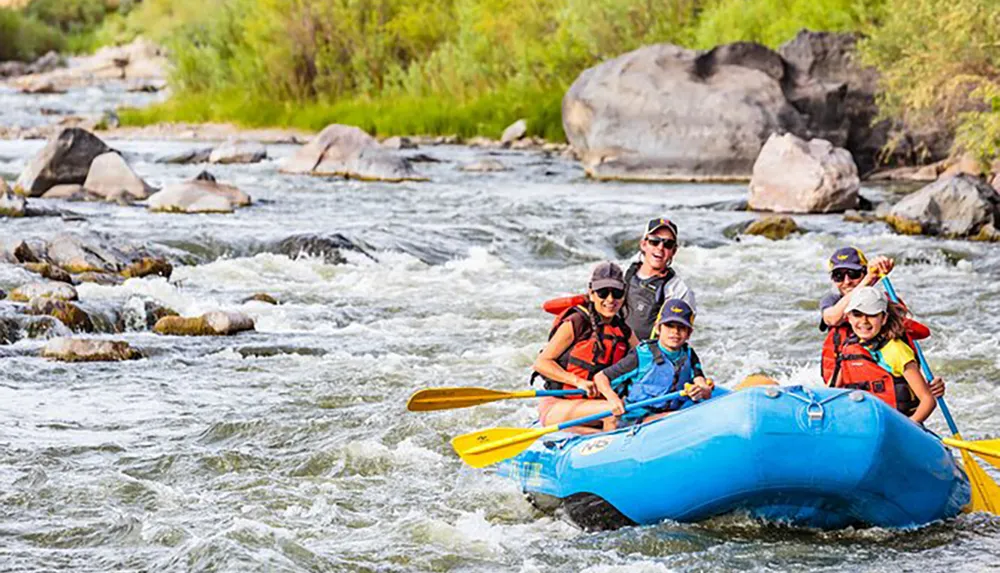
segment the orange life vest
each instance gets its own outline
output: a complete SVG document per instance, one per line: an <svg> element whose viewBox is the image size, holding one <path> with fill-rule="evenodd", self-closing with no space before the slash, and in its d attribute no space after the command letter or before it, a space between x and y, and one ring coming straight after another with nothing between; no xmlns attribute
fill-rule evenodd
<svg viewBox="0 0 1000 573"><path fill-rule="evenodd" d="M599 322L597 330L588 327L556 361L563 368L568 372L582 378L592 381L595 375L625 357L629 350L629 342L631 331L620 317L616 316L611 323ZM581 313L590 324L590 314L586 307L581 305L568 308L557 316L549 333L549 340L553 337L561 325L569 319L573 313ZM545 388L550 390L575 389L577 387L550 380L542 376L545 381Z"/></svg>
<svg viewBox="0 0 1000 573"><path fill-rule="evenodd" d="M854 333L846 321L840 325L830 328L824 343L821 360L821 372L824 382L829 386L837 361L837 353L836 348L847 341ZM904 325L911 340L921 340L930 336L930 330L924 325L912 319L904 318ZM912 345L908 340L908 344Z"/></svg>
<svg viewBox="0 0 1000 573"><path fill-rule="evenodd" d="M844 333L841 326L833 329L828 337L833 346L833 367L827 379L826 347L824 350L824 379L828 385L833 387L864 390L874 394L891 406L906 415L912 415L919 403L902 376L894 376L877 363L869 350L858 341L857 337L852 334L845 339L840 338Z"/></svg>

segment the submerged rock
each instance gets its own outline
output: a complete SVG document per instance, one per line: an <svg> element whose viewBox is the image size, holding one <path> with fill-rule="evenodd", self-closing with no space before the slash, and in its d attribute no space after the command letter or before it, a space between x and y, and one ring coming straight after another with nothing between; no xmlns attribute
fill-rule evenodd
<svg viewBox="0 0 1000 573"><path fill-rule="evenodd" d="M82 185L78 184L60 184L52 187L40 196L44 199L60 199L70 201L83 201L91 198Z"/></svg>
<svg viewBox="0 0 1000 573"><path fill-rule="evenodd" d="M213 148L207 148L193 149L171 154L164 155L156 159L156 163L169 164L186 164L207 163L212 153Z"/></svg>
<svg viewBox="0 0 1000 573"><path fill-rule="evenodd" d="M45 147L39 151L20 175L14 187L21 193L33 197L40 196L55 185L64 184L83 184L86 180L92 162L96 157L112 151L102 140L84 129L76 128L67 128L48 141Z"/></svg>
<svg viewBox="0 0 1000 573"><path fill-rule="evenodd" d="M101 340L60 337L50 340L43 349L41 353L42 357L61 361L72 362L105 361L118 361L136 359L141 357L141 353L132 347L125 341Z"/></svg>
<svg viewBox="0 0 1000 573"><path fill-rule="evenodd" d="M27 205L26 201L24 197L13 193L4 180L0 177L0 217L22 217L26 215Z"/></svg>
<svg viewBox="0 0 1000 573"><path fill-rule="evenodd" d="M11 291L8 296L9 300L17 302L28 302L33 299L41 297L70 301L77 300L78 296L76 289L71 285L60 282L36 282L23 285Z"/></svg>
<svg viewBox="0 0 1000 573"><path fill-rule="evenodd" d="M133 296L126 301L120 316L120 323L117 328L121 331L135 331L152 330L158 320L164 317L173 316L178 316L177 312L158 303L157 301L138 296Z"/></svg>
<svg viewBox="0 0 1000 573"><path fill-rule="evenodd" d="M427 179L417 174L410 163L406 159L383 147L372 137L357 127L333 124L328 126L311 141L303 147L280 168L282 172L295 174L334 175L364 180L397 182L423 180Z"/></svg>
<svg viewBox="0 0 1000 573"><path fill-rule="evenodd" d="M244 303L253 301L262 302L273 305L277 305L279 304L278 300L274 297L268 294L264 293L257 293L240 301Z"/></svg>
<svg viewBox="0 0 1000 573"><path fill-rule="evenodd" d="M267 157L267 151L265 146L259 142L253 141L228 140L212 151L209 156L209 162L216 164L247 164L260 162Z"/></svg>
<svg viewBox="0 0 1000 573"><path fill-rule="evenodd" d="M205 335L230 335L245 331L254 330L254 320L246 314L234 312L213 311L198 317L188 318L176 316L169 316L159 319L153 327L155 333L165 335L184 335L188 336Z"/></svg>
<svg viewBox="0 0 1000 573"><path fill-rule="evenodd" d="M44 278L54 281L72 284L72 278L66 271L50 263L44 262L29 262L22 265L25 269L40 275Z"/></svg>
<svg viewBox="0 0 1000 573"><path fill-rule="evenodd" d="M0 316L0 345L6 345L16 343L21 337L21 327L17 320L9 317L4 317Z"/></svg>
<svg viewBox="0 0 1000 573"><path fill-rule="evenodd" d="M382 146L388 149L400 150L403 149L417 149L419 146L408 137L400 136L394 136L388 138L381 142Z"/></svg>
<svg viewBox="0 0 1000 573"><path fill-rule="evenodd" d="M118 153L110 152L94 158L83 186L90 193L111 200L123 193L128 195L132 200L145 200L154 189L138 176Z"/></svg>
<svg viewBox="0 0 1000 573"><path fill-rule="evenodd" d="M784 239L794 233L801 231L793 218L786 216L769 216L751 222L744 230L742 234L762 236L772 240L779 240Z"/></svg>
<svg viewBox="0 0 1000 573"><path fill-rule="evenodd" d="M966 237L982 235L984 227L996 228L1000 221L1000 193L980 178L965 173L942 178L907 196L892 207L886 219L896 231L905 234L916 234L939 235L950 237Z"/></svg>
<svg viewBox="0 0 1000 573"><path fill-rule="evenodd" d="M840 211L857 207L860 183L856 166L847 150L835 147L828 141L816 139L807 142L792 134L772 134L762 149L753 167L753 175L750 185L749 208L756 210L802 213L820 213Z"/></svg>
<svg viewBox="0 0 1000 573"><path fill-rule="evenodd" d="M358 252L365 255L374 260L374 258L342 234L336 233L331 235L322 236L314 235L297 235L288 237L270 247L268 251L280 254L284 254L291 258L296 258L302 255L307 255L323 257L324 261L329 264L342 264L346 261L341 252L346 250Z"/></svg>
<svg viewBox="0 0 1000 573"><path fill-rule="evenodd" d="M468 172L499 172L508 170L508 168L501 162L495 159L484 159L461 166L461 170Z"/></svg>

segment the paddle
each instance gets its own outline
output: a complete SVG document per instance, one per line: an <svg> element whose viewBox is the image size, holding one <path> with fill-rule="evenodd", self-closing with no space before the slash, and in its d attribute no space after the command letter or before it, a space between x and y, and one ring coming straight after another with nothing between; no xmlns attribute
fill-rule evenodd
<svg viewBox="0 0 1000 573"><path fill-rule="evenodd" d="M456 437L451 442L454 449L463 460L472 467L481 468L514 457L528 448L536 439L547 434L572 427L591 423L613 415L613 411L608 410L596 414L536 429L514 428L493 428L481 430ZM684 390L638 402L626 406L625 412L637 410L641 408L681 397L686 397L693 385L687 384Z"/></svg>
<svg viewBox="0 0 1000 573"><path fill-rule="evenodd" d="M408 411L428 411L463 408L508 399L542 397L550 396L555 397L585 396L586 392L582 390L532 390L508 392L471 387L443 387L420 390L414 393L408 400L407 407Z"/></svg>
<svg viewBox="0 0 1000 573"><path fill-rule="evenodd" d="M937 402L954 438L943 438L943 443L960 449L963 461L972 486L972 511L986 511L1000 516L1000 488L976 461L969 452L971 451L983 456L994 465L1000 469L1000 440L986 440L978 442L967 442L962 439L943 397L938 397ZM934 378L918 342L911 339L919 364L928 383ZM902 304L887 276L883 276L881 280L890 299L895 303Z"/></svg>

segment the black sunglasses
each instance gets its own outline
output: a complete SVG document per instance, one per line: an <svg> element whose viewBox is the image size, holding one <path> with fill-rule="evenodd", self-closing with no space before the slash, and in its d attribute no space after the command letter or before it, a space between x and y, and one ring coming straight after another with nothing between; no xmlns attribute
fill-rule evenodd
<svg viewBox="0 0 1000 573"><path fill-rule="evenodd" d="M676 243L675 239L668 238L664 238L653 236L651 236L646 238L647 243L653 247L657 247L662 244L664 248L669 250L675 248L677 243Z"/></svg>
<svg viewBox="0 0 1000 573"><path fill-rule="evenodd" d="M606 299L609 294L615 299L618 300L623 298L625 292L623 289L619 289L610 287L606 287L604 288L597 289L593 292L595 292L599 299Z"/></svg>
<svg viewBox="0 0 1000 573"><path fill-rule="evenodd" d="M831 279L835 282L842 282L846 277L850 277L853 281L862 278L866 272L860 269L836 269L831 272Z"/></svg>

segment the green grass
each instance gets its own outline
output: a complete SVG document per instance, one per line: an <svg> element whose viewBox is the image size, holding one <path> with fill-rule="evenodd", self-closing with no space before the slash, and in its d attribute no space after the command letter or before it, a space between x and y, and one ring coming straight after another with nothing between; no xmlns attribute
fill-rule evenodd
<svg viewBox="0 0 1000 573"><path fill-rule="evenodd" d="M355 125L374 135L380 136L426 134L455 134L465 138L479 135L498 138L506 127L518 119L526 119L529 135L537 135L552 141L564 141L561 120L561 101L565 88L560 87L550 90L509 90L485 95L468 102L461 102L445 97L419 97L403 96L381 99L362 98L338 102L284 102L247 98L236 93L216 94L180 93L163 103L140 109L123 109L118 113L122 125L140 126L165 122L229 122L244 127L287 127L318 131L332 123Z"/></svg>

